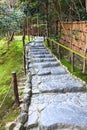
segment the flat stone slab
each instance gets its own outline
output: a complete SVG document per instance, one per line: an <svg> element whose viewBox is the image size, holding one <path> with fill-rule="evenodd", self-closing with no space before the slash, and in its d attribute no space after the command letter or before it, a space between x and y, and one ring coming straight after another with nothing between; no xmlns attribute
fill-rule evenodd
<svg viewBox="0 0 87 130"><path fill-rule="evenodd" d="M74 130L87 130L87 93L69 93L63 94L47 93L49 94L45 94L33 95L31 102L31 104L29 108L29 119L27 123L27 130L28 130L29 127L29 130L35 126L37 126L38 130L73 130L72 127L73 125ZM33 119L31 118L33 115ZM75 129L78 128L80 129ZM35 119L34 117L35 115ZM34 114L35 113L37 114Z"/></svg>
<svg viewBox="0 0 87 130"><path fill-rule="evenodd" d="M30 68L32 75L33 73L38 75L38 76L51 75L59 75L68 73L66 69L66 68L59 66L58 67L54 67L42 68L33 68L35 69L31 68L31 70ZM37 62L36 61L36 63L37 63ZM39 63L39 62L38 61L38 63Z"/></svg>
<svg viewBox="0 0 87 130"><path fill-rule="evenodd" d="M46 74L46 72L50 72L50 74L55 75L66 74L67 72L67 71L64 67L60 66L56 66L58 67L50 67L41 69L37 69L38 75L41 76L39 75L44 75L44 71Z"/></svg>
<svg viewBox="0 0 87 130"><path fill-rule="evenodd" d="M66 74L62 75L64 74L59 75L55 75L43 76L33 76L32 79L32 83L36 80L38 84L39 80L41 82L52 81L50 80L58 81L62 81L60 82L65 83L65 80L67 82L69 80L77 80L75 81L82 83L80 84L86 85L86 83L78 78L68 73Z"/></svg>

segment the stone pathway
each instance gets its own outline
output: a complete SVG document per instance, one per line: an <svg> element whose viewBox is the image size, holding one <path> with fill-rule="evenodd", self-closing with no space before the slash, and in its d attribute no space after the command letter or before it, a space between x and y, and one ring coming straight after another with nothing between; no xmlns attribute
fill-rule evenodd
<svg viewBox="0 0 87 130"><path fill-rule="evenodd" d="M36 37L34 41L28 44L27 44L26 48L27 58L27 69L31 72L32 78L32 94L31 101L28 112L28 119L26 125L26 130L87 130L87 100L86 85L84 82L77 78L71 75L67 70L60 62L59 60L58 60L44 47L43 42L43 37Z"/></svg>

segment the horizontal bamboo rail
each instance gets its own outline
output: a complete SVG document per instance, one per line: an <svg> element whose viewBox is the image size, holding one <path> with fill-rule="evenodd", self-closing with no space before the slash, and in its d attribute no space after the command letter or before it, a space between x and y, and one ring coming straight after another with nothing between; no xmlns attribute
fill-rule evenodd
<svg viewBox="0 0 87 130"><path fill-rule="evenodd" d="M55 41L54 39L48 38L47 39L48 43L51 43L52 43L51 45L51 48L52 50L53 46L52 44L54 44L58 45L58 49L59 57L59 60L61 56L60 51L60 47L65 48L63 49L67 49L66 50L71 52L71 59L72 71L74 71L74 62L75 54L81 57L82 59L83 57L83 68L82 72L85 73L86 73L86 66L87 56L85 56L79 53L68 47L67 47L64 45L60 43ZM49 45L50 45L50 44L49 44Z"/></svg>
<svg viewBox="0 0 87 130"><path fill-rule="evenodd" d="M58 45L71 52L74 53L79 56L85 59L87 59L87 56L85 56L73 50L68 47L67 47L64 45L60 43L55 41L54 39L48 38L47 39Z"/></svg>

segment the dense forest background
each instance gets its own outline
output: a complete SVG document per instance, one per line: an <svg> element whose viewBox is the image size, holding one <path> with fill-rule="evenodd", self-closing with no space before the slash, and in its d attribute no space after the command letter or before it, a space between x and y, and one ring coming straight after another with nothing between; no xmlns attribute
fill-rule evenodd
<svg viewBox="0 0 87 130"><path fill-rule="evenodd" d="M5 128L4 127L7 121L8 122L14 120L18 115L20 111L20 109L14 106L14 96L13 89L11 85L11 72L16 70L18 77L23 77L24 74L24 70L26 66L24 63L25 63L25 44L29 41L31 40L31 36L38 35L40 35L45 36L51 38L57 42L58 42L61 36L61 29L58 27L61 26L63 31L64 29L66 33L67 28L68 27L64 28L62 22L69 22L71 23L76 21L80 23L81 21L85 21L83 22L86 23L87 17L87 0L35 0L0 0L0 130L4 130ZM64 49L61 51L61 47L57 45L56 47L53 43L53 46L48 48L52 49L53 47L53 53L58 56L57 51L59 51L55 49L59 48L61 52L64 52L60 54L62 55L61 62L66 66L67 66L70 71L72 67L71 62L74 61L72 55L76 57L75 61L78 61L74 63L76 63L76 67L81 65L80 70L80 71L76 68L75 72L73 74L81 78L87 82L87 74L82 74L82 65L85 73L86 67L86 60L87 58L81 59L81 54L77 55L70 52L70 49L68 49L67 53ZM82 44L86 42L86 40L82 40L78 38L78 32L80 32L83 38L85 37L84 33L84 29L83 32L79 29L80 30L73 30L72 37L70 34L66 35L71 37L69 38L74 38L75 43L79 41L83 42ZM85 54L87 50L87 46L85 49ZM68 62L63 58L69 59L68 60ZM68 55L67 58L65 54L69 54ZM79 46L81 51L82 47ZM81 64L78 62L81 61ZM69 28L67 32L69 32ZM85 29L87 26L86 24ZM63 57L64 54L65 57ZM27 34L27 39L26 37Z"/></svg>
<svg viewBox="0 0 87 130"><path fill-rule="evenodd" d="M14 0L9 0L2 2L1 0L0 5L0 37L2 37L4 36L9 38L9 40L13 39L10 37L13 36L14 32L21 32L24 26L25 21L26 21L27 31L28 35L32 31L28 29L32 29L32 26L36 26L34 25L35 23L37 27L40 26L44 26L46 27L44 31L43 29L43 33L49 35L56 35L58 30L54 28L57 28L57 24L58 22L61 23L61 21L82 21L87 19L86 6L86 0L41 0L43 1L35 0L18 0L20 1Z"/></svg>

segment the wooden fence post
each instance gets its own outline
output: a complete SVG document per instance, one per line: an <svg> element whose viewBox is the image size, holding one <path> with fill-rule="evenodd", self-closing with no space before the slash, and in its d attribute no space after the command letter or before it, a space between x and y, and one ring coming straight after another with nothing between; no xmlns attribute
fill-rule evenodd
<svg viewBox="0 0 87 130"><path fill-rule="evenodd" d="M49 41L47 37L47 47L49 47Z"/></svg>
<svg viewBox="0 0 87 130"><path fill-rule="evenodd" d="M17 81L16 72L12 72L12 83L14 91L15 102L18 107L20 103L19 102L19 97L18 90Z"/></svg>
<svg viewBox="0 0 87 130"><path fill-rule="evenodd" d="M84 75L86 72L86 59L83 59L83 71L82 71Z"/></svg>
<svg viewBox="0 0 87 130"><path fill-rule="evenodd" d="M57 52L59 57L59 61L61 58L61 54L60 45L58 45Z"/></svg>
<svg viewBox="0 0 87 130"><path fill-rule="evenodd" d="M74 72L74 55L75 57L74 53L71 53L71 62L72 68L72 72Z"/></svg>
<svg viewBox="0 0 87 130"><path fill-rule="evenodd" d="M83 59L83 71L82 71L85 75L86 71L86 65L87 59ZM84 34L85 40L85 49L84 54L86 57L87 51L87 36L85 35Z"/></svg>
<svg viewBox="0 0 87 130"><path fill-rule="evenodd" d="M53 41L51 41L51 50L53 50Z"/></svg>

